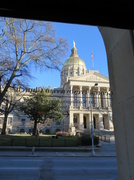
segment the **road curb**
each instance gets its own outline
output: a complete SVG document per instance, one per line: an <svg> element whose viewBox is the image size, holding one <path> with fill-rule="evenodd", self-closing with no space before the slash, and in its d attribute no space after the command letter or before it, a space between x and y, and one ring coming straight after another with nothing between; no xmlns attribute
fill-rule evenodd
<svg viewBox="0 0 134 180"><path fill-rule="evenodd" d="M100 156L102 155L92 156L93 155L85 156L75 156L71 155L65 156L66 155L55 156L51 156L37 155L17 155L19 156L15 155L10 156L12 155L0 155L0 157L31 157L36 158L37 157L52 158L60 158L61 157L70 158L74 157L72 158L85 158L83 157L87 158L85 157L94 158L113 158L117 157L113 155L114 156L108 155L104 155Z"/></svg>
<svg viewBox="0 0 134 180"><path fill-rule="evenodd" d="M47 151L52 152L58 152L56 151L61 152L91 152L92 150L92 148L86 148L80 147L74 148L76 147L72 148L74 147L35 147L35 151L40 152L49 152ZM32 147L0 147L0 151L32 151ZM99 148L94 148L96 152L97 151L101 151L101 149Z"/></svg>

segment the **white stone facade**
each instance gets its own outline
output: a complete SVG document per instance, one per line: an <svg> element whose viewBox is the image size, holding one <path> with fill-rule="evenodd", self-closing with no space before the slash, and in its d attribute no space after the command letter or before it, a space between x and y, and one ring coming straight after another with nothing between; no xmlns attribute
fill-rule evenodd
<svg viewBox="0 0 134 180"><path fill-rule="evenodd" d="M92 116L94 127L94 129L104 130L103 129L109 130L113 130L112 112L111 105L111 97L110 92L109 79L106 77L100 74L99 71L94 70L90 70L87 72L86 66L83 60L78 57L77 50L75 46L71 49L71 53L70 58L66 60L63 66L61 74L61 87L57 89L59 91L53 95L61 98L63 103L62 104L63 111L64 113L68 112L69 116L64 118L64 127L61 129L64 131L69 131L73 134L80 131L90 131L91 127L91 104L92 106Z"/></svg>

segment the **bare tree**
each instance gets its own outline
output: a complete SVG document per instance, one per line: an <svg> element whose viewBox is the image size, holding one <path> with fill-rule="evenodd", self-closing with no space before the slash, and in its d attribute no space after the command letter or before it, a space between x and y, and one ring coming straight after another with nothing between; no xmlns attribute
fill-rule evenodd
<svg viewBox="0 0 134 180"><path fill-rule="evenodd" d="M2 102L7 91L9 87L13 87L18 86L19 82L23 80L24 82L25 77L30 77L29 71L31 65L35 65L36 67L40 67L46 69L58 69L61 64L61 57L65 54L68 45L66 40L60 37L57 37L52 25L52 23L42 21L26 20L23 19L5 18L0 17L0 24L1 28L0 33L0 79L0 85L5 85L3 90L0 89L0 106Z"/></svg>
<svg viewBox="0 0 134 180"><path fill-rule="evenodd" d="M50 128L52 126L53 120L49 118L47 118L43 123L39 123L37 127L38 131L39 132L43 131L41 130L47 127Z"/></svg>
<svg viewBox="0 0 134 180"><path fill-rule="evenodd" d="M0 108L0 113L3 114L4 114L4 118L2 132L1 134L4 135L6 134L6 130L7 124L8 115L15 109L17 109L17 105L19 104L21 99L25 96L25 92L20 91L20 89L17 89L9 88L8 91L7 91L5 96L1 107Z"/></svg>
<svg viewBox="0 0 134 180"><path fill-rule="evenodd" d="M37 129L40 134L44 128L50 128L52 126L53 120L49 118L46 119L46 120L42 122L37 124ZM29 120L29 121L25 123L25 127L31 129L35 128L34 127L34 122Z"/></svg>
<svg viewBox="0 0 134 180"><path fill-rule="evenodd" d="M22 122L20 121L13 121L12 124L12 126L15 132L19 132L20 129L18 128L22 126Z"/></svg>

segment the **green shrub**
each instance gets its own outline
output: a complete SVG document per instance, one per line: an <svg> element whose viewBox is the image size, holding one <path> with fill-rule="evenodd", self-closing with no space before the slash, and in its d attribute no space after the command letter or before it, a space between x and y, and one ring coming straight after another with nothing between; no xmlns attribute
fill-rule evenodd
<svg viewBox="0 0 134 180"><path fill-rule="evenodd" d="M80 138L81 145L83 146L87 146L92 145L92 137L89 135L87 135L83 134ZM94 145L98 145L99 143L99 137L94 136L93 139L94 137Z"/></svg>

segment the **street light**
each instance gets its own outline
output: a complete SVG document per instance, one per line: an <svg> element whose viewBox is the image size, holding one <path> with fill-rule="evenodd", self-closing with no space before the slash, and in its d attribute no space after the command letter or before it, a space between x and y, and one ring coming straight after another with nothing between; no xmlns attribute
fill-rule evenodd
<svg viewBox="0 0 134 180"><path fill-rule="evenodd" d="M93 131L94 130L92 118L92 100L90 100L90 104L91 114L91 129L92 133L91 131L92 141L92 156L96 155L95 154L94 148L94 144ZM99 84L97 83L96 82L94 86L97 86Z"/></svg>

